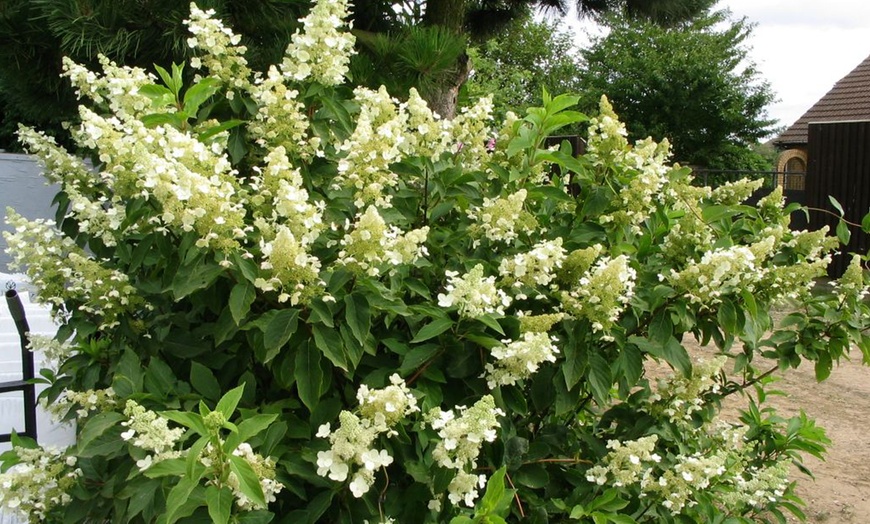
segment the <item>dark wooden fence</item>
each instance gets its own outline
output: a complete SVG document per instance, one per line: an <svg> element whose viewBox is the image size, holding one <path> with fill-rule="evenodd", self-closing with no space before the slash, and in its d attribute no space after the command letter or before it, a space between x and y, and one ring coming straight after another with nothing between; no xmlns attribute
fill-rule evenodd
<svg viewBox="0 0 870 524"><path fill-rule="evenodd" d="M809 124L807 178L806 182L807 206L837 214L836 210L828 198L830 194L843 206L846 220L860 224L864 215L870 210L870 121L854 121L856 122L814 123ZM843 251L866 254L870 245L869 236L853 226L850 242ZM810 227L817 228L828 225L833 231L839 221L837 217L825 212L810 211ZM840 276L849 262L850 256L842 255L835 257L828 271L831 278Z"/></svg>

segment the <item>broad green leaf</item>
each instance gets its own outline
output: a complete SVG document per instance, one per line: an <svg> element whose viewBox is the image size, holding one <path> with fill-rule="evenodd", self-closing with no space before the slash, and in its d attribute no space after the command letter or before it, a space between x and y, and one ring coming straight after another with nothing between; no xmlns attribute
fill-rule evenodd
<svg viewBox="0 0 870 524"><path fill-rule="evenodd" d="M428 324L422 327L411 341L411 343L417 343L425 341L435 337L450 329L453 325L453 321L448 318L437 318Z"/></svg>
<svg viewBox="0 0 870 524"><path fill-rule="evenodd" d="M181 517L180 512L182 507L188 499L191 493L197 486L198 482L184 476L172 489L167 497L166 506L166 524L173 524Z"/></svg>
<svg viewBox="0 0 870 524"><path fill-rule="evenodd" d="M223 267L215 263L200 263L189 266L184 266L180 267L174 278L170 287L174 299L178 301L196 291L210 286L225 270Z"/></svg>
<svg viewBox="0 0 870 524"><path fill-rule="evenodd" d="M237 425L238 431L227 436L226 443L226 451L231 452L237 448L242 442L246 442L263 431L269 428L277 418L278 414L258 414L244 419Z"/></svg>
<svg viewBox="0 0 870 524"><path fill-rule="evenodd" d="M440 352L442 348L438 345L434 344L426 344L424 345L416 346L405 354L402 360L402 363L398 371L401 375L417 369Z"/></svg>
<svg viewBox="0 0 870 524"><path fill-rule="evenodd" d="M78 449L82 450L87 448L95 439L103 435L109 429L116 426L120 422L127 419L122 414L115 412L102 412L88 419L77 438Z"/></svg>
<svg viewBox="0 0 870 524"><path fill-rule="evenodd" d="M486 486L486 491L480 502L480 508L479 512L484 514L491 513L497 510L498 505L502 498L505 492L504 480L506 469L504 466L494 472L488 480Z"/></svg>
<svg viewBox="0 0 870 524"><path fill-rule="evenodd" d="M244 383L229 391L221 398L216 407L215 410L221 412L228 421L232 416L244 392L245 386Z"/></svg>
<svg viewBox="0 0 870 524"><path fill-rule="evenodd" d="M649 339L655 343L664 344L673 335L674 327L669 311L662 309L655 313L649 325Z"/></svg>
<svg viewBox="0 0 870 524"><path fill-rule="evenodd" d="M266 505L265 497L257 475L250 465L244 458L234 455L229 455L230 467L231 471L235 473L239 481L239 490L252 501L256 504L265 507Z"/></svg>
<svg viewBox="0 0 870 524"><path fill-rule="evenodd" d="M193 85L185 92L183 100L183 107L185 112L190 115L195 115L198 111L200 106L217 92L220 86L220 80L210 77L206 77L201 79L198 83Z"/></svg>
<svg viewBox="0 0 870 524"><path fill-rule="evenodd" d="M144 386L146 390L159 398L163 398L175 391L175 385L177 380L171 368L164 362L156 357L152 357L144 377Z"/></svg>
<svg viewBox="0 0 870 524"><path fill-rule="evenodd" d="M174 476L181 477L186 474L186 459L182 458L172 458L170 459L166 459L156 462L146 469L143 473L147 478L158 478L168 476Z"/></svg>
<svg viewBox="0 0 870 524"><path fill-rule="evenodd" d="M820 352L818 358L818 359L815 363L815 376L817 381L821 382L827 379L831 374L833 363L830 353L826 352Z"/></svg>
<svg viewBox="0 0 870 524"><path fill-rule="evenodd" d="M194 389L204 396L203 397L209 400L215 401L221 396L221 388L211 369L197 362L191 362L190 382Z"/></svg>
<svg viewBox="0 0 870 524"><path fill-rule="evenodd" d="M228 523L231 516L232 505L234 497L230 489L226 487L219 488L213 485L206 487L206 499L209 515L213 523L220 524L224 524Z"/></svg>
<svg viewBox="0 0 870 524"><path fill-rule="evenodd" d="M844 220L840 220L838 224L836 229L836 233L837 237L841 244L848 245L851 238L851 232L848 225Z"/></svg>
<svg viewBox="0 0 870 524"><path fill-rule="evenodd" d="M590 353L589 358L589 380L594 396L600 403L604 403L610 396L610 391L613 381L611 369L607 361L599 353Z"/></svg>
<svg viewBox="0 0 870 524"><path fill-rule="evenodd" d="M345 371L349 371L350 369L344 346L344 342L339 334L335 329L331 329L319 324L314 324L312 327L316 347L337 367Z"/></svg>
<svg viewBox="0 0 870 524"><path fill-rule="evenodd" d="M155 84L150 84L139 87L138 92L151 100L154 107L164 107L175 103L175 94L169 89L167 87Z"/></svg>
<svg viewBox="0 0 870 524"><path fill-rule="evenodd" d="M841 217L845 215L845 213L843 207L840 203L834 196L830 195L829 194L829 199L834 208L836 209Z"/></svg>
<svg viewBox="0 0 870 524"><path fill-rule="evenodd" d="M742 326L742 324L739 320L738 310L730 299L724 298L719 306L719 309L717 313L717 319L722 328L729 334L737 334Z"/></svg>
<svg viewBox="0 0 870 524"><path fill-rule="evenodd" d="M254 301L256 297L256 292L253 284L246 280L235 285L230 293L229 302L229 308L236 325L239 325L248 313L251 305Z"/></svg>
<svg viewBox="0 0 870 524"><path fill-rule="evenodd" d="M550 477L545 467L540 464L532 464L524 466L518 471L512 475L513 480L516 485L521 485L536 489L546 487L550 481Z"/></svg>
<svg viewBox="0 0 870 524"><path fill-rule="evenodd" d="M266 351L265 359L264 363L267 363L273 359L281 348L286 344L297 329L299 311L295 309L284 309L277 312L271 319L264 329L264 344Z"/></svg>
<svg viewBox="0 0 870 524"><path fill-rule="evenodd" d="M496 319L492 315L484 314L475 318L476 320L482 323L493 330L502 335L506 335L503 329Z"/></svg>
<svg viewBox="0 0 870 524"><path fill-rule="evenodd" d="M297 350L295 364L295 375L298 393L300 399L310 411L314 410L323 392L323 386L325 378L320 363L320 353L317 349L306 342L300 345Z"/></svg>
<svg viewBox="0 0 870 524"><path fill-rule="evenodd" d="M354 293L345 296L345 319L355 338L362 344L364 344L371 328L371 313L369 304L364 295L358 293Z"/></svg>
<svg viewBox="0 0 870 524"><path fill-rule="evenodd" d="M161 415L166 418L181 425L191 429L200 435L204 436L210 433L204 423L201 415L193 412L171 410L162 412Z"/></svg>
<svg viewBox="0 0 870 524"><path fill-rule="evenodd" d="M127 442L120 437L124 429L122 426L116 425L104 430L100 435L93 438L84 446L79 445L77 454L80 458L101 457L112 457L117 455L126 447Z"/></svg>

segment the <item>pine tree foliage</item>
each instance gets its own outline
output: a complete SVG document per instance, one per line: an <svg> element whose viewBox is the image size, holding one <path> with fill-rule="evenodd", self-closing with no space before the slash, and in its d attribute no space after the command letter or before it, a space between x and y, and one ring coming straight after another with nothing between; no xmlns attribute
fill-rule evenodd
<svg viewBox="0 0 870 524"><path fill-rule="evenodd" d="M0 5L0 148L17 148L13 133L19 122L51 129L61 137L60 123L75 118L75 97L70 87L59 77L62 56L68 56L77 62L95 68L99 53L121 64L152 68L155 63L181 62L190 56L183 20L189 15L189 3L175 0L9 0ZM244 37L243 44L249 48L248 59L255 69L280 59L299 18L306 12L309 3L303 0L208 0L198 4L204 9L214 9L222 19L229 20Z"/></svg>

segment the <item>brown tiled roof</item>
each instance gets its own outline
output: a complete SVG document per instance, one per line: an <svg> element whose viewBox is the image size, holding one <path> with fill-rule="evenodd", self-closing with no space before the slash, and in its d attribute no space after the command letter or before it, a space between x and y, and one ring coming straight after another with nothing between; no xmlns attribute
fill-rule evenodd
<svg viewBox="0 0 870 524"><path fill-rule="evenodd" d="M830 91L808 110L793 124L775 139L774 143L783 146L803 144L807 144L808 124L812 122L829 122L859 120L870 120L870 55L865 60L833 86Z"/></svg>

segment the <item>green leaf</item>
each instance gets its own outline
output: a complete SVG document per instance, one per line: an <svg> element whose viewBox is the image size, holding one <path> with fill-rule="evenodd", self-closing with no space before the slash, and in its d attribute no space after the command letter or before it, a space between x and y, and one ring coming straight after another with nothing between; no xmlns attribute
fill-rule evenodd
<svg viewBox="0 0 870 524"><path fill-rule="evenodd" d="M430 323L422 327L411 341L411 343L417 343L425 341L435 337L450 329L453 325L453 321L448 318L437 318Z"/></svg>
<svg viewBox="0 0 870 524"><path fill-rule="evenodd" d="M246 123L242 120L232 119L220 123L220 124L212 126L198 133L198 137L201 142L208 142L213 137L225 131L227 131Z"/></svg>
<svg viewBox="0 0 870 524"><path fill-rule="evenodd" d="M482 323L493 330L502 335L506 335L503 329L496 319L492 315L488 314L484 314L477 317L476 316L476 320Z"/></svg>
<svg viewBox="0 0 870 524"><path fill-rule="evenodd" d="M252 501L256 504L262 507L266 506L265 497L257 475L250 465L244 458L234 455L229 455L230 467L231 471L235 473L239 481L239 490Z"/></svg>
<svg viewBox="0 0 870 524"><path fill-rule="evenodd" d="M186 473L186 458L172 458L170 459L166 459L156 462L146 469L143 473L147 478L157 478L169 476L183 477Z"/></svg>
<svg viewBox="0 0 870 524"><path fill-rule="evenodd" d="M256 292L254 287L250 282L246 280L235 285L230 293L229 302L229 308L236 325L239 325L248 313L251 305L254 301L256 297Z"/></svg>
<svg viewBox="0 0 870 524"><path fill-rule="evenodd" d="M180 512L182 506L186 503L192 492L198 486L198 481L184 477L172 488L167 497L166 504L166 520L167 524L173 524L181 517Z"/></svg>
<svg viewBox="0 0 870 524"><path fill-rule="evenodd" d="M200 263L189 266L181 266L173 279L170 289L176 302L200 289L204 289L210 286L225 270L222 266L214 263Z"/></svg>
<svg viewBox="0 0 870 524"><path fill-rule="evenodd" d="M247 511L242 513L236 517L238 524L267 524L273 520L275 515L269 511L263 510L256 511Z"/></svg>
<svg viewBox="0 0 870 524"><path fill-rule="evenodd" d="M229 391L221 398L216 407L215 410L221 412L228 421L232 416L244 392L245 384L242 384Z"/></svg>
<svg viewBox="0 0 870 524"><path fill-rule="evenodd" d="M634 344L643 351L657 358L663 359L686 376L691 375L692 366L690 358L687 351L673 336L663 345L654 343L641 337L631 336L628 341Z"/></svg>
<svg viewBox="0 0 870 524"><path fill-rule="evenodd" d="M206 77L201 79L198 83L190 87L185 93L183 100L183 107L185 112L190 115L195 115L198 111L200 106L217 92L220 87L220 80L210 77Z"/></svg>
<svg viewBox="0 0 870 524"><path fill-rule="evenodd" d="M545 467L540 464L532 464L523 467L512 476L514 483L520 485L535 489L546 487L550 481L550 477Z"/></svg>
<svg viewBox="0 0 870 524"><path fill-rule="evenodd" d="M144 377L144 386L146 390L159 398L163 398L175 391L175 385L177 380L171 368L164 362L156 357L152 357Z"/></svg>
<svg viewBox="0 0 870 524"><path fill-rule="evenodd" d="M232 505L234 498L230 489L226 487L219 488L212 485L206 487L206 501L209 515L213 523L220 524L224 524L228 523L231 516Z"/></svg>
<svg viewBox="0 0 870 524"><path fill-rule="evenodd" d="M287 343L297 328L299 311L295 309L284 309L278 311L271 319L266 326L264 330L264 344L266 352L264 363L268 363L277 355L279 350Z"/></svg>
<svg viewBox="0 0 870 524"><path fill-rule="evenodd" d="M427 344L415 347L406 353L402 359L402 363L398 371L400 375L417 369L439 353L442 348L438 345L434 344Z"/></svg>
<svg viewBox="0 0 870 524"><path fill-rule="evenodd" d="M834 196L830 195L829 194L829 199L834 208L836 209L841 217L845 215L845 213L843 207L840 203Z"/></svg>
<svg viewBox="0 0 870 524"><path fill-rule="evenodd" d="M203 436L210 434L204 423L201 415L193 412L171 410L160 413L162 416L170 420L193 430L197 433Z"/></svg>
<svg viewBox="0 0 870 524"><path fill-rule="evenodd" d="M321 324L314 324L312 327L316 347L337 367L347 372L350 368L343 341L340 335L335 329L331 329Z"/></svg>
<svg viewBox="0 0 870 524"><path fill-rule="evenodd" d="M837 237L841 244L848 245L851 238L851 233L848 225L844 220L840 220L838 224L836 229L836 233Z"/></svg>
<svg viewBox="0 0 870 524"><path fill-rule="evenodd" d="M176 99L174 93L169 89L167 87L155 84L150 84L139 87L138 92L151 100L154 107L163 107L174 104Z"/></svg>
<svg viewBox="0 0 870 524"><path fill-rule="evenodd" d="M323 386L325 378L320 362L320 353L317 349L306 342L300 345L296 353L295 368L295 377L300 400L311 412L315 408L323 392Z"/></svg>
<svg viewBox="0 0 870 524"><path fill-rule="evenodd" d="M102 412L88 419L77 438L78 449L81 450L87 449L90 444L97 438L105 434L107 430L115 426L120 422L127 419L122 414L115 412Z"/></svg>
<svg viewBox="0 0 870 524"><path fill-rule="evenodd" d="M277 418L278 414L258 414L244 419L237 425L238 431L229 435L226 440L228 453L236 449L238 445L249 440L263 431L269 428Z"/></svg>
<svg viewBox="0 0 870 524"><path fill-rule="evenodd" d="M355 338L363 345L371 329L371 313L369 304L364 295L354 293L345 296L345 316L347 324L350 328Z"/></svg>
<svg viewBox="0 0 870 524"><path fill-rule="evenodd" d="M215 401L221 396L221 389L219 384L212 371L205 366L197 362L193 361L191 364L190 381L195 390L199 392L204 398Z"/></svg>
<svg viewBox="0 0 870 524"><path fill-rule="evenodd" d="M728 298L724 298L721 303L717 314L718 321L727 334L737 334L742 327L739 318L737 309L732 301Z"/></svg>
<svg viewBox="0 0 870 524"><path fill-rule="evenodd" d="M612 373L608 363L599 353L591 353L589 356L589 379L592 391L597 401L604 403L610 396L610 391L613 381Z"/></svg>
<svg viewBox="0 0 870 524"><path fill-rule="evenodd" d="M504 466L494 472L487 482L486 491L480 502L480 509L478 513L486 514L495 512L505 492L504 480L506 469Z"/></svg>
<svg viewBox="0 0 870 524"><path fill-rule="evenodd" d="M653 317L649 326L649 339L656 343L663 344L673 336L674 326L669 312L663 309L658 311Z"/></svg>
<svg viewBox="0 0 870 524"><path fill-rule="evenodd" d="M815 363L815 374L817 382L821 382L827 379L831 374L833 363L830 353L826 352L819 352L818 359Z"/></svg>

